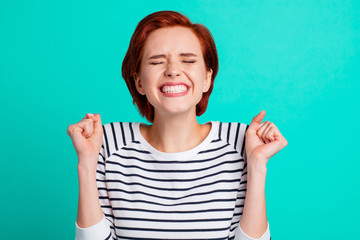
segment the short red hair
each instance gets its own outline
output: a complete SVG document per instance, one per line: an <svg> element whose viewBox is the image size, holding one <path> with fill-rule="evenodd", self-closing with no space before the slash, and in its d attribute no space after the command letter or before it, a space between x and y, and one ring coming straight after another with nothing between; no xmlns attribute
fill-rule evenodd
<svg viewBox="0 0 360 240"><path fill-rule="evenodd" d="M192 30L199 40L201 46L205 64L208 71L212 69L211 85L208 91L203 94L202 98L196 107L196 115L199 116L203 114L207 108L209 97L213 89L214 81L218 71L218 57L216 47L211 33L203 24L193 24L189 19L189 18L175 11L160 11L151 14L142 19L137 26L132 36L129 47L122 64L122 75L133 98L133 103L136 104L141 115L146 117L149 122L153 122L154 118L154 108L148 101L145 95L141 95L136 89L134 76L140 72L141 59L142 59L145 42L150 33L155 30L160 28L178 26L186 27Z"/></svg>

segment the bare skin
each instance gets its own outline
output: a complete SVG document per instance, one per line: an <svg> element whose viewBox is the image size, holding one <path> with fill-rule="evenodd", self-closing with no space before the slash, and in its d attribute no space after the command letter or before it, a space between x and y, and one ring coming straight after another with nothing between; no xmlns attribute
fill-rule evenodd
<svg viewBox="0 0 360 240"><path fill-rule="evenodd" d="M140 125L140 129L141 133L146 140L156 149L162 152L170 153L187 151L199 145L208 135L211 129L211 124L199 124L191 119L187 120L188 115L183 118L178 117L169 122L168 118L165 123L160 120L162 119L157 120L151 125ZM184 123L187 125L188 126L184 127ZM189 124L185 123L188 122Z"/></svg>

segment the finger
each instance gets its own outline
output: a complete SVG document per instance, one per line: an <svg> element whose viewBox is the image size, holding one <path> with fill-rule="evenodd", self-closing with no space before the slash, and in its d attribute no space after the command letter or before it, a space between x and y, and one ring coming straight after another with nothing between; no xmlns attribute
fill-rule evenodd
<svg viewBox="0 0 360 240"><path fill-rule="evenodd" d="M263 138L262 139L262 135L266 128L268 124L268 122L266 121L262 123L261 123L259 128L258 129L256 133L260 140L263 140L261 141L265 142Z"/></svg>
<svg viewBox="0 0 360 240"><path fill-rule="evenodd" d="M93 119L91 118L92 114L91 113L87 113L83 119L79 122L75 125L77 125L82 128L81 136L82 134L82 136L87 138L93 134Z"/></svg>
<svg viewBox="0 0 360 240"><path fill-rule="evenodd" d="M258 128L261 122L264 118L265 114L266 114L264 110L263 109L260 113L253 118L249 126L248 130L252 131L256 131Z"/></svg>
<svg viewBox="0 0 360 240"><path fill-rule="evenodd" d="M276 129L276 127L272 126L271 126L269 130L265 136L265 138L269 140L271 143L271 141L275 141L275 137L274 137Z"/></svg>
<svg viewBox="0 0 360 240"><path fill-rule="evenodd" d="M80 135L83 131L84 133L84 130L86 126L87 125L89 120L85 117L77 123L75 124L70 125L68 129L68 134L71 136L76 135Z"/></svg>
<svg viewBox="0 0 360 240"><path fill-rule="evenodd" d="M83 128L76 124L71 124L73 125L69 125L67 131L67 132L71 139L72 137L72 140L75 136L81 134L81 133L83 130Z"/></svg>
<svg viewBox="0 0 360 240"><path fill-rule="evenodd" d="M91 113L87 113L85 117L88 118L93 118L95 115Z"/></svg>
<svg viewBox="0 0 360 240"><path fill-rule="evenodd" d="M287 146L288 142L287 141L283 136L279 130L275 125L274 127L274 133L273 131L272 135L274 139L274 141L279 142L279 143L282 149L283 148L286 146Z"/></svg>
<svg viewBox="0 0 360 240"><path fill-rule="evenodd" d="M287 145L287 141L283 136L280 131L276 128L274 133L274 137L276 141L280 141L282 145L286 146Z"/></svg>
<svg viewBox="0 0 360 240"><path fill-rule="evenodd" d="M82 118L82 120L86 119L90 119L93 117L91 116L95 116L93 114L89 113L88 112L85 116L85 117Z"/></svg>
<svg viewBox="0 0 360 240"><path fill-rule="evenodd" d="M264 135L263 138L266 144L272 142L271 138L267 137L267 136L269 132L269 130L265 131L268 133Z"/></svg>
<svg viewBox="0 0 360 240"><path fill-rule="evenodd" d="M269 123L268 121L264 121L264 122L260 124L258 130L256 132L259 138L261 138L262 135L264 131Z"/></svg>
<svg viewBox="0 0 360 240"><path fill-rule="evenodd" d="M79 122L75 124L70 125L68 128L68 134L70 137L74 145L74 146L81 142L86 138L86 134L83 134L84 131L87 124L86 121L86 119L84 119Z"/></svg>
<svg viewBox="0 0 360 240"><path fill-rule="evenodd" d="M95 114L94 117L94 132L97 134L101 134L101 135L103 134L103 130L101 118L100 114Z"/></svg>
<svg viewBox="0 0 360 240"><path fill-rule="evenodd" d="M270 142L268 139L264 138L261 137L260 139L266 144Z"/></svg>
<svg viewBox="0 0 360 240"><path fill-rule="evenodd" d="M267 124L265 129L264 130L261 135L261 137L265 142L266 136L268 133L271 127L275 125L271 122L267 122L269 123Z"/></svg>
<svg viewBox="0 0 360 240"><path fill-rule="evenodd" d="M85 119L81 121L85 122L84 123L84 127L83 130L82 135L87 138L88 137L89 137L93 134L94 128L94 124L93 119Z"/></svg>

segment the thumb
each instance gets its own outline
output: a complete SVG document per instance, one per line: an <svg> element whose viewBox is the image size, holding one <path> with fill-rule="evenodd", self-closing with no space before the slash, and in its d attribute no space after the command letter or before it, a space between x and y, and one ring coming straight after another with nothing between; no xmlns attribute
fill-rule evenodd
<svg viewBox="0 0 360 240"><path fill-rule="evenodd" d="M103 128L101 120L101 118L100 114L94 114L93 118L94 122L94 134L103 136Z"/></svg>
<svg viewBox="0 0 360 240"><path fill-rule="evenodd" d="M92 136L91 136L87 139L92 142L100 150L102 144L103 134L103 128L100 115L98 114L92 114L94 115L90 115L90 116L94 122L94 127Z"/></svg>
<svg viewBox="0 0 360 240"><path fill-rule="evenodd" d="M258 128L262 120L263 120L266 113L265 110L262 110L260 113L253 118L249 126L248 130L252 131L256 131Z"/></svg>

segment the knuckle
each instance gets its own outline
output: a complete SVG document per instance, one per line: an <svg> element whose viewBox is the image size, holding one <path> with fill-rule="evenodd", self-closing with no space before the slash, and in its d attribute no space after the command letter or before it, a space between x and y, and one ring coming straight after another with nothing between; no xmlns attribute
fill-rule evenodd
<svg viewBox="0 0 360 240"><path fill-rule="evenodd" d="M72 125L69 125L67 129L68 132L72 131L72 130L74 127L73 123Z"/></svg>
<svg viewBox="0 0 360 240"><path fill-rule="evenodd" d="M67 128L67 134L69 135L71 130L71 126L70 124Z"/></svg>
<svg viewBox="0 0 360 240"><path fill-rule="evenodd" d="M76 126L75 124L71 124L73 125L69 125L67 129L67 134L70 135L75 132Z"/></svg>
<svg viewBox="0 0 360 240"><path fill-rule="evenodd" d="M94 114L96 119L97 120L101 120L101 118L100 114L96 113Z"/></svg>
<svg viewBox="0 0 360 240"><path fill-rule="evenodd" d="M89 118L85 119L84 118L84 122L87 124L91 124L92 123L92 119L87 119Z"/></svg>

